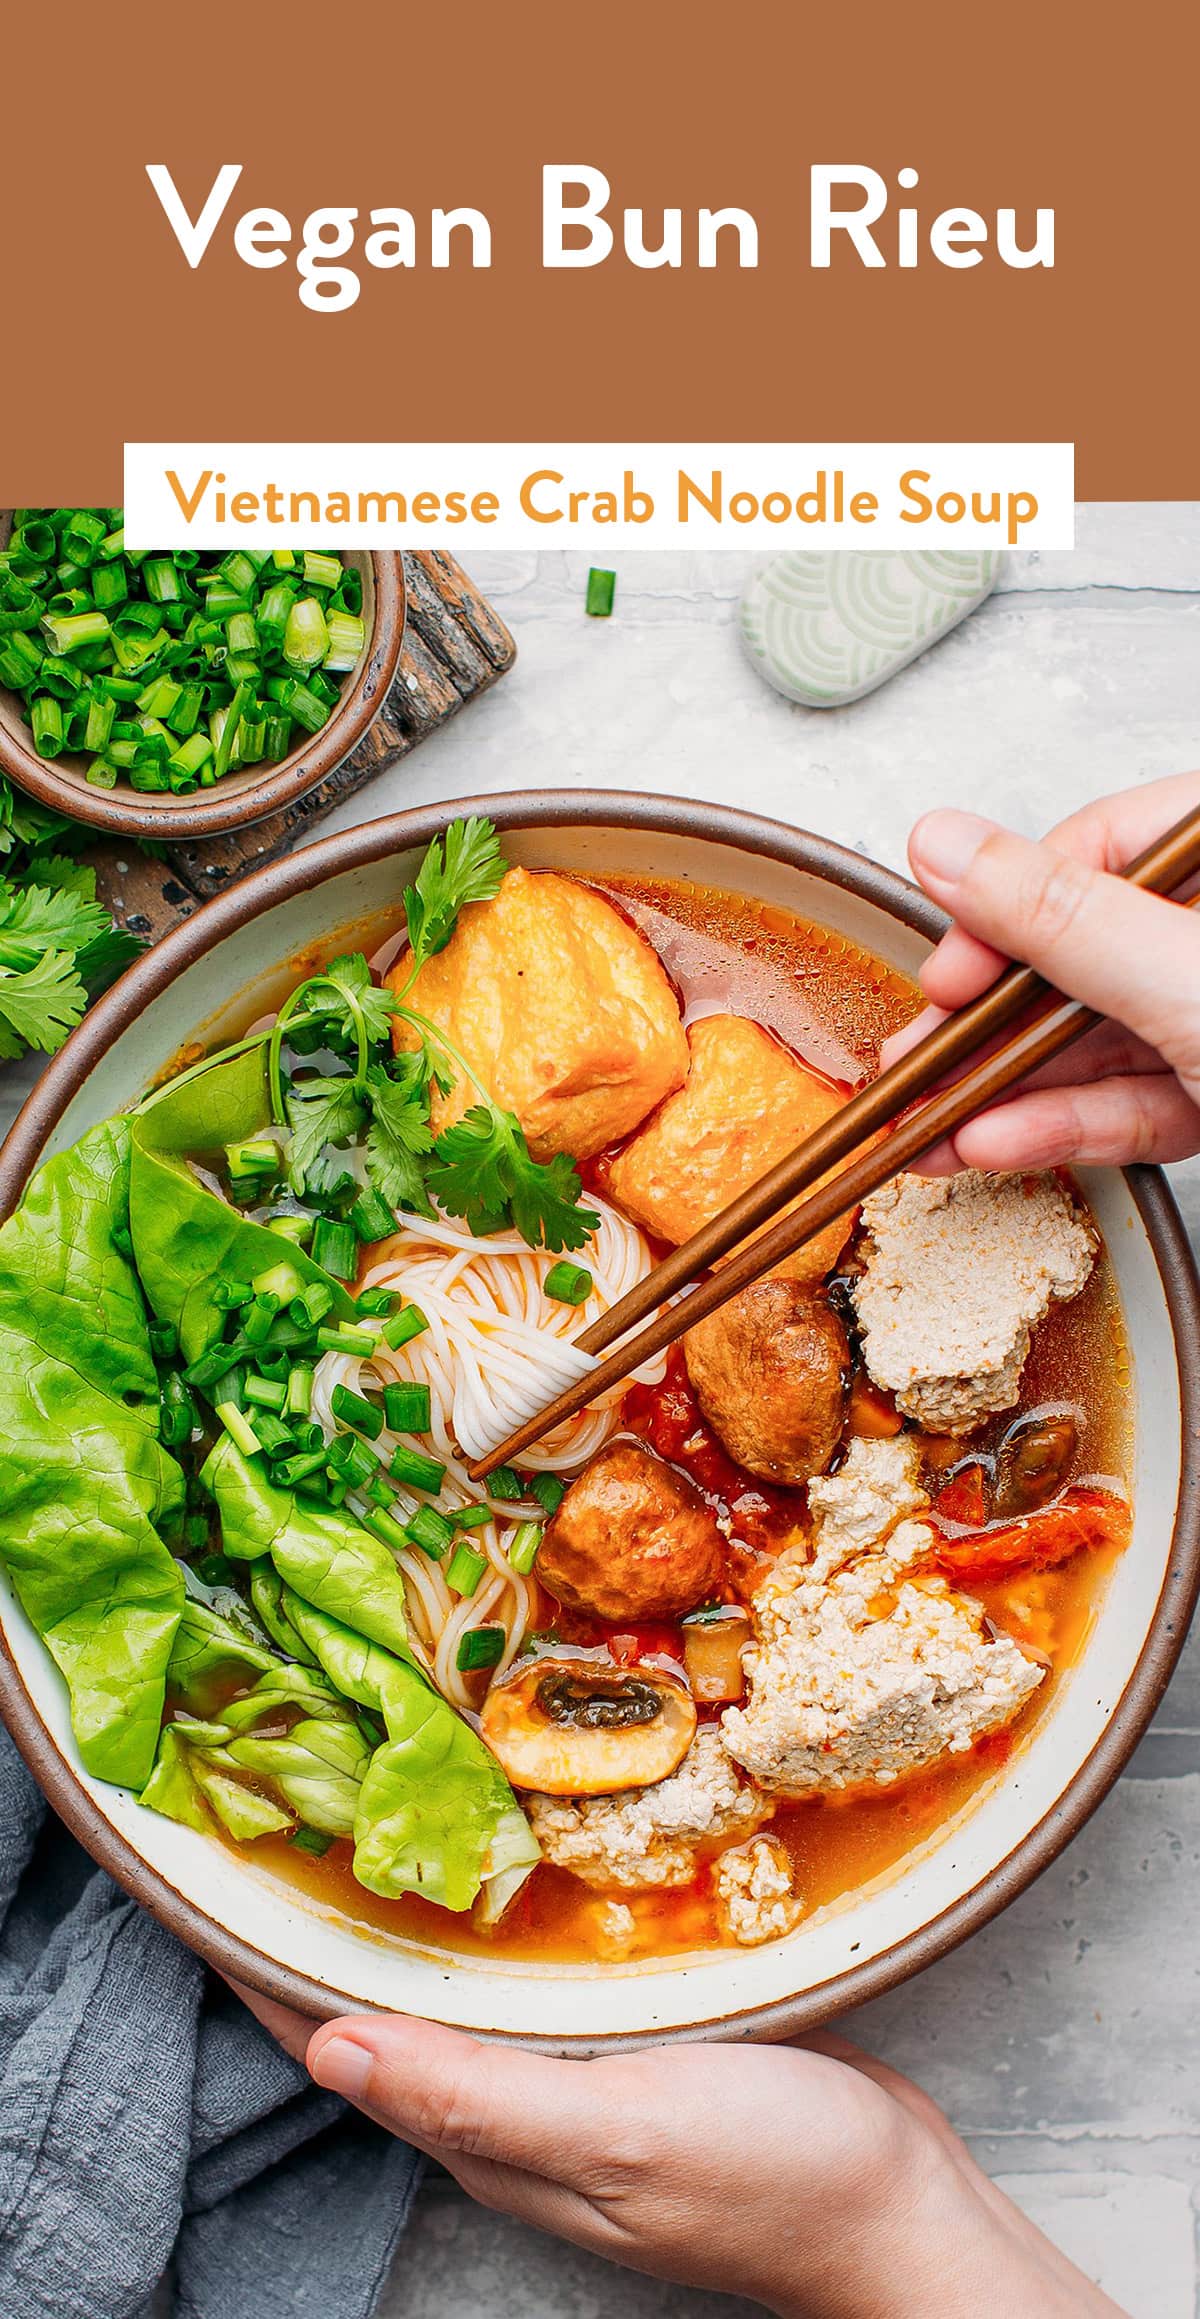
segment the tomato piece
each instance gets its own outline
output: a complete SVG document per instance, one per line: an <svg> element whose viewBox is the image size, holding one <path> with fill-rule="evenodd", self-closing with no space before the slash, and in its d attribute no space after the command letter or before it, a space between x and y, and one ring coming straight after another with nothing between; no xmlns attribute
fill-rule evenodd
<svg viewBox="0 0 1200 2319"><path fill-rule="evenodd" d="M940 1538L935 1552L941 1568L958 1577L986 1578L1023 1568L1046 1569L1065 1562L1079 1552L1110 1547L1125 1548L1131 1535L1132 1513L1126 1501L1110 1491L1074 1486L1057 1501L1017 1521L956 1538Z"/></svg>
<svg viewBox="0 0 1200 2319"><path fill-rule="evenodd" d="M981 1530L989 1517L984 1467L976 1460L953 1471L932 1502L935 1516L973 1530Z"/></svg>

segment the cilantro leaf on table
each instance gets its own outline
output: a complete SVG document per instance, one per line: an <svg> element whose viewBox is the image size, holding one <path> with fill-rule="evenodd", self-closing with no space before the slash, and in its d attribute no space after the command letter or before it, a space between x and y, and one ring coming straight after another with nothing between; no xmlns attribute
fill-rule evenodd
<svg viewBox="0 0 1200 2319"><path fill-rule="evenodd" d="M366 1146L366 1164L369 1180L393 1208L428 1216L433 1213L424 1182L424 1157L431 1151L434 1140L429 1118L429 1066L423 1050L397 1057L391 1073L374 1063L367 1072L367 1097L371 1114Z"/></svg>
<svg viewBox="0 0 1200 2319"><path fill-rule="evenodd" d="M89 998L108 985L145 945L116 926L97 897L95 870L74 857L76 849L91 842L91 833L24 797L0 776L0 1060L16 1059L28 1047L54 1053L81 1017Z"/></svg>
<svg viewBox="0 0 1200 2319"><path fill-rule="evenodd" d="M483 816L451 822L442 840L432 840L412 886L405 889L404 901L414 969L445 948L454 931L460 911L470 903L492 899L499 890L507 868L494 825Z"/></svg>
<svg viewBox="0 0 1200 2319"><path fill-rule="evenodd" d="M12 1060L21 1052L21 1044L48 1053L55 1052L82 1017L87 1004L87 994L70 953L49 949L22 971L0 965L0 1054Z"/></svg>
<svg viewBox="0 0 1200 2319"><path fill-rule="evenodd" d="M522 1129L514 1114L480 1103L436 1139L427 1178L429 1189L445 1208L463 1217L476 1234L495 1229L511 1216L517 1229L532 1247L543 1246L555 1253L583 1247L600 1221L595 1212L580 1207L581 1183L569 1155L557 1154L547 1163L538 1163L531 1155Z"/></svg>
<svg viewBox="0 0 1200 2319"><path fill-rule="evenodd" d="M50 952L81 952L113 930L107 914L101 906L69 887L51 887L32 882L19 887L10 880L0 878L0 967L21 973Z"/></svg>

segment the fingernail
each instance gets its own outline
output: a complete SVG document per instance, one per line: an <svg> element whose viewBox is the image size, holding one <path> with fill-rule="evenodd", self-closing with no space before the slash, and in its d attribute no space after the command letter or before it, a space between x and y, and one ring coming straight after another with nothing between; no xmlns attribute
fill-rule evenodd
<svg viewBox="0 0 1200 2319"><path fill-rule="evenodd" d="M368 2088L375 2058L368 2049L343 2037L334 2036L321 2045L308 2062L311 2075L318 2084L353 2101L361 2099Z"/></svg>
<svg viewBox="0 0 1200 2319"><path fill-rule="evenodd" d="M911 852L915 864L942 883L957 884L965 877L980 847L997 826L982 817L953 809L941 809L926 815L915 827L911 842Z"/></svg>

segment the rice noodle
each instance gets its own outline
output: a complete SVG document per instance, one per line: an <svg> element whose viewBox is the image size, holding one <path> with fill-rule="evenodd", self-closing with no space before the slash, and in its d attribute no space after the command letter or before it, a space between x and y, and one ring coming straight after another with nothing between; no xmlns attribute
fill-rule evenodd
<svg viewBox="0 0 1200 2319"><path fill-rule="evenodd" d="M597 1365L573 1341L644 1276L653 1262L648 1245L635 1226L597 1196L588 1196L601 1221L581 1259L592 1273L593 1289L583 1306L574 1307L546 1298L542 1282L556 1259L507 1231L474 1238L463 1225L441 1215L432 1221L406 1215L361 1285L386 1289L421 1307L429 1328L397 1351L381 1342L370 1357L329 1353L318 1366L314 1383L313 1416L332 1432L332 1389L410 1380L429 1384L431 1429L421 1438L384 1431L370 1447L385 1466L399 1443L434 1456L448 1469L436 1497L399 1484L396 1513L405 1520L424 1502L450 1510L483 1499L466 1470L528 1415ZM545 1517L537 1501L488 1498L490 1523L462 1535L491 1565L473 1596L461 1599L445 1584L444 1567L416 1549L398 1558L406 1583L414 1647L443 1694L461 1708L473 1705L472 1690L455 1663L462 1636L476 1626L503 1625L507 1641L497 1672L504 1672L521 1646L536 1600L535 1586L509 1566L504 1540L516 1524ZM530 1469L576 1474L615 1431L625 1385L620 1383L525 1453L522 1463ZM634 1373L646 1383L662 1378L666 1361L661 1357Z"/></svg>

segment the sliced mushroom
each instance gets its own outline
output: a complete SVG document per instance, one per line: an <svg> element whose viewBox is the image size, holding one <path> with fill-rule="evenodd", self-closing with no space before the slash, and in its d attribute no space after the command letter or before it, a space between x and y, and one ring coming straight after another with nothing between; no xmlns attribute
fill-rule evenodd
<svg viewBox="0 0 1200 2319"><path fill-rule="evenodd" d="M668 1777L684 1758L696 1730L696 1709L683 1681L649 1662L620 1668L604 1653L543 1654L523 1661L489 1692L481 1717L483 1737L516 1787L553 1795L600 1795L654 1784Z"/></svg>

